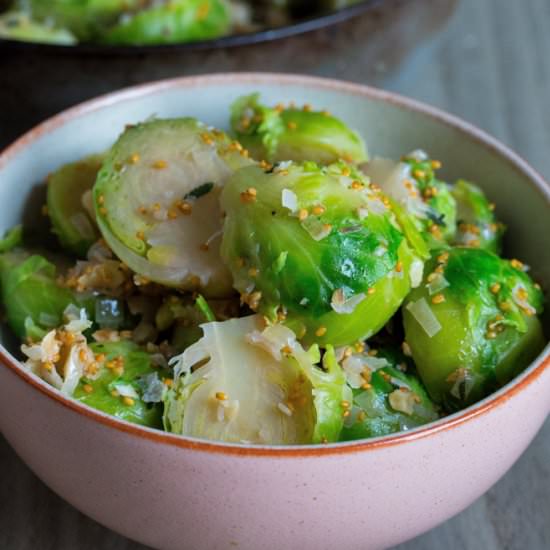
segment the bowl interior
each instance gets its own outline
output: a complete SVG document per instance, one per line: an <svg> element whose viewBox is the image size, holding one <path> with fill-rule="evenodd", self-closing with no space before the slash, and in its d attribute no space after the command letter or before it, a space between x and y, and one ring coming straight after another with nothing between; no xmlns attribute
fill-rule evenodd
<svg viewBox="0 0 550 550"><path fill-rule="evenodd" d="M230 103L240 95L258 91L267 103L295 101L297 105L308 103L315 107L328 109L362 134L368 143L371 156L380 155L395 158L420 147L443 163L442 175L449 182L461 177L478 183L496 204L498 217L507 225L506 252L507 257L517 257L531 266L531 273L546 289L550 288L550 248L546 245L550 230L550 190L536 173L511 153L485 135L467 125L428 108L386 93L351 84L308 77L259 74L229 74L206 77L192 77L137 87L103 97L74 108L50 120L23 137L0 156L0 230L5 230L24 219L40 220L39 209L46 176L60 165L108 148L127 124L153 117L192 116L214 126L227 129ZM0 330L0 341L12 354L17 352L17 344L3 326Z"/></svg>

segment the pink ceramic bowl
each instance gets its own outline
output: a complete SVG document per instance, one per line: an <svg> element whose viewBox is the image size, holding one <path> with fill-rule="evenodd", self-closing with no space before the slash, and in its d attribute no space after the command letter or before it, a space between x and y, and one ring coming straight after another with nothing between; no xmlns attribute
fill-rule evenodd
<svg viewBox="0 0 550 550"><path fill-rule="evenodd" d="M1 348L0 387L0 429L19 455L48 486L84 513L112 529L144 544L163 549L319 550L337 547L351 549L383 548L411 538L458 513L496 482L525 450L550 411L550 347L518 378L477 405L423 428L385 438L332 445L276 448L226 445L175 436L118 421L64 397L58 392L26 372L6 348ZM216 126L226 126L230 101L241 94L259 90L267 101L293 101L327 107L365 135L373 153L397 157L420 146L444 162L449 177L461 176L479 182L497 204L498 211L508 226L508 249L532 266L532 272L547 288L550 283L550 191L540 176L509 150L480 131L448 115L391 94L348 83L297 76L249 74L232 74L171 80L114 93L71 109L28 132L0 156L0 217L3 229L22 219L25 202L34 185L58 165L106 148L126 123L157 116L193 115Z"/></svg>

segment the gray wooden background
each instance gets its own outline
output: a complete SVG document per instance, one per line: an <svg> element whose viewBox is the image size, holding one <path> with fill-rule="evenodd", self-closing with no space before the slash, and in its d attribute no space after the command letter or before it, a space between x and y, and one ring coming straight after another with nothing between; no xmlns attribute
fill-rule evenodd
<svg viewBox="0 0 550 550"><path fill-rule="evenodd" d="M422 100L452 112L480 126L514 148L550 180L550 0L462 0L449 23L436 36L431 36L397 68L390 68L391 45L381 49L375 72L364 79L349 67L348 79L378 85ZM400 546L399 550L525 550L550 550L550 420L548 420L536 439L508 474L492 489L464 512L430 532ZM121 537L85 517L48 490L26 467L0 436L0 550L138 550L144 547ZM312 72L329 76L341 73L342 68L328 65L312 68ZM17 137L3 127L3 141Z"/></svg>

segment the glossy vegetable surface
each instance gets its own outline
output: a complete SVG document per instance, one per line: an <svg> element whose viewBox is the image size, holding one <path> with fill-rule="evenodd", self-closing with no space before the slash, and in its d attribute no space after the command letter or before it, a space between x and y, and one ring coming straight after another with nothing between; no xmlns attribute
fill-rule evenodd
<svg viewBox="0 0 550 550"><path fill-rule="evenodd" d="M312 162L301 165L286 164L266 173L259 167L244 168L228 181L221 197L221 203L226 214L222 246L222 257L233 273L234 283L244 301L273 320L284 320L307 342L315 341L322 344L345 345L370 336L379 330L395 311L411 288L411 281L421 276L422 263L412 251L379 192L371 189L344 163L321 168Z"/></svg>
<svg viewBox="0 0 550 550"><path fill-rule="evenodd" d="M23 8L34 18L39 21L53 21L56 27L66 28L80 40L86 41L95 38L106 25L113 24L124 9L130 9L140 4L138 0L30 0L20 2Z"/></svg>
<svg viewBox="0 0 550 550"><path fill-rule="evenodd" d="M23 241L23 225L16 225L5 232L4 236L0 241L0 254L3 253L8 252L17 247L21 245Z"/></svg>
<svg viewBox="0 0 550 550"><path fill-rule="evenodd" d="M354 353L343 359L342 365L348 381L353 390L353 401L346 418L341 436L342 440L351 440L376 437L414 428L435 420L439 417L438 410L427 394L416 374L414 363L400 352L392 349L377 349L358 353Z"/></svg>
<svg viewBox="0 0 550 550"><path fill-rule="evenodd" d="M343 159L349 162L357 163L366 161L368 157L366 147L361 137L340 120L326 111L314 111L307 105L302 108L278 106L271 107L261 104L259 93L239 98L232 106L231 126L237 138L251 153L254 158L271 162L294 160L295 161L313 161L322 164L328 164Z"/></svg>
<svg viewBox="0 0 550 550"><path fill-rule="evenodd" d="M502 247L502 236L505 230L504 225L497 220L494 213L495 205L489 202L482 190L477 186L464 180L459 180L450 190L457 204L457 232L454 239L454 244L476 248L482 248L500 254Z"/></svg>
<svg viewBox="0 0 550 550"><path fill-rule="evenodd" d="M78 44L94 44L108 46L151 46L215 40L231 35L253 35L243 40L248 43L269 39L269 29L300 23L306 18L328 15L333 11L353 4L355 0L313 2L274 0L253 1L249 0L29 0L4 0L0 5L0 10L8 10L0 15L0 39L34 42L68 46Z"/></svg>
<svg viewBox="0 0 550 550"><path fill-rule="evenodd" d="M186 290L199 289L209 296L223 296L231 293L231 276L219 258L219 246L221 234L221 214L218 199L221 188L236 168L252 163L243 155L241 146L231 141L223 132L209 128L192 118L153 120L126 129L107 155L94 188L94 198L98 223L103 236L114 252L136 272L150 280Z"/></svg>
<svg viewBox="0 0 550 550"><path fill-rule="evenodd" d="M435 172L440 167L440 163L429 159L425 152L419 150L403 157L399 163L389 159L376 158L371 162L362 166L362 170L375 183L380 186L385 193L413 217L418 230L422 232L427 245L431 248L436 248L453 239L456 232L456 202L447 184L436 177Z"/></svg>
<svg viewBox="0 0 550 550"><path fill-rule="evenodd" d="M469 248L453 248L436 250L433 260L427 264L423 283L408 296L403 311L406 338L421 377L433 399L450 410L456 410L477 401L507 382L534 359L544 344L544 338L537 314L542 311L543 297L539 287L533 283L520 262L504 260L485 250Z"/></svg>
<svg viewBox="0 0 550 550"><path fill-rule="evenodd" d="M153 366L150 355L131 342L121 341L122 342L91 343L91 348L98 362L99 373L94 377L83 376L74 393L74 398L79 401L119 419L155 428L162 428L162 411L161 402L166 386L162 380L164 373Z"/></svg>
<svg viewBox="0 0 550 550"><path fill-rule="evenodd" d="M2 287L2 298L8 323L17 336L23 339L39 339L43 337L47 330L59 326L62 322L64 310L71 304L81 304L73 292L57 283L55 266L40 255L29 255L22 251L14 251L0 255L0 275Z"/></svg>
<svg viewBox="0 0 550 550"><path fill-rule="evenodd" d="M176 0L171 2L153 6L130 15L114 26L103 36L102 41L115 44L162 44L205 40L229 33L231 23L229 5L223 0Z"/></svg>
<svg viewBox="0 0 550 550"><path fill-rule="evenodd" d="M343 424L341 402L350 396L343 374L337 365L332 350L327 351L323 362L324 370L316 365L320 360L319 349L313 348L307 353L297 341L292 331L280 325L266 327L258 315L216 323L209 323L202 326L204 337L184 352L177 360L175 368L176 386L166 397L165 429L179 434L223 441L280 444L294 444L337 440Z"/></svg>
<svg viewBox="0 0 550 550"><path fill-rule="evenodd" d="M85 193L90 192L94 184L103 159L100 155L94 155L83 160L63 166L49 176L47 186L47 202L48 212L54 231L63 247L81 257L85 257L86 253L90 247L100 236L94 218L86 208L84 203Z"/></svg>
<svg viewBox="0 0 550 550"><path fill-rule="evenodd" d="M435 174L443 165L418 149L398 160L375 158L368 162L364 142L341 121L307 106L267 108L255 94L237 99L230 120L240 142L194 118L154 119L128 125L107 152L62 166L48 177L48 217L66 255L57 255L46 228L15 226L0 239L0 279L5 319L22 342L23 367L69 397L119 419L189 437L236 444L285 445L319 444L383 436L416 428L479 401L511 380L532 362L545 344L541 320L544 296L523 263L498 257L504 225L496 219L493 205L478 186L460 179L451 185ZM167 11L164 2L138 9ZM64 8L75 7L75 0L65 0Z"/></svg>

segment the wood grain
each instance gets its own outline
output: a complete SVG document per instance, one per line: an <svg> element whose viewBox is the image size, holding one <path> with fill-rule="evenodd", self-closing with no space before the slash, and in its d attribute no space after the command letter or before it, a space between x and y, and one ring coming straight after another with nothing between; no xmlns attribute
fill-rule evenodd
<svg viewBox="0 0 550 550"><path fill-rule="evenodd" d="M375 76L369 74L368 82L420 99L454 113L483 128L514 148L550 180L550 13L549 0L462 0L452 19L445 29L408 57L398 70L390 71L391 46L381 48ZM550 546L550 420L548 420L536 439L512 469L493 489L462 513L434 530L400 546L398 550L480 550L548 550ZM0 548L10 550L136 550L146 548L113 533L82 515L51 492L24 466L4 440L0 438ZM311 68L311 73L331 76L349 70L348 80L363 81L342 58L336 67L333 63Z"/></svg>

